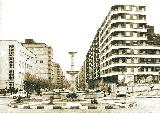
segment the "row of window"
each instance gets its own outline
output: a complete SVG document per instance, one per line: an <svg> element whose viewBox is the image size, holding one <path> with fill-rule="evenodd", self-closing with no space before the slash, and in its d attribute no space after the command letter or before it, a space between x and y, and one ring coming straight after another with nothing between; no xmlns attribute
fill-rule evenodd
<svg viewBox="0 0 160 113"><path fill-rule="evenodd" d="M14 78L14 70L9 70L9 80L13 80Z"/></svg>
<svg viewBox="0 0 160 113"><path fill-rule="evenodd" d="M129 58L124 57L120 57L118 58L114 58L101 64L100 68L101 66L101 68L106 67L109 65L114 64L118 64L116 63L120 64L122 63L135 64L160 64L160 58L133 58L127 57ZM106 59L102 58L101 62L102 62Z"/></svg>
<svg viewBox="0 0 160 113"><path fill-rule="evenodd" d="M116 5L111 7L111 11L145 11L145 6L141 6L127 5Z"/></svg>
<svg viewBox="0 0 160 113"><path fill-rule="evenodd" d="M130 14L124 13L121 13L117 14L113 14L109 20L107 20L107 22L103 25L105 26L100 28L102 29L100 33L100 38L102 36L105 31L106 33L106 30L111 29L110 25L113 19L114 20L119 20L120 22L121 19L132 20L144 20L145 22L146 18L146 15L136 14Z"/></svg>
<svg viewBox="0 0 160 113"><path fill-rule="evenodd" d="M8 48L9 52L9 58L8 56L9 62L8 60L9 64L9 78L7 79L12 80L14 80L14 45L9 45L9 50ZM14 83L9 83L9 87L13 87L14 85Z"/></svg>
<svg viewBox="0 0 160 113"><path fill-rule="evenodd" d="M14 45L9 45L9 58L8 56L9 62L9 68L14 68Z"/></svg>
<svg viewBox="0 0 160 113"><path fill-rule="evenodd" d="M147 49L139 49L141 50L137 49L129 49L126 48L122 49L116 49L112 50L112 54L116 55L129 54L135 54L133 55L142 54L142 55L145 54L158 55L160 54L160 50L155 50L149 49L145 50Z"/></svg>
<svg viewBox="0 0 160 113"><path fill-rule="evenodd" d="M146 15L139 14L135 14L123 13L117 13L119 14L114 14L111 16L111 20L118 20L122 19L131 20L146 20Z"/></svg>
<svg viewBox="0 0 160 113"><path fill-rule="evenodd" d="M104 43L108 43L108 40L109 42L112 37L146 37L146 32L138 31L122 31L124 30L118 31L111 31L111 29L108 29L103 36L102 38L101 36L100 43L103 43L104 40ZM109 33L109 37L108 35Z"/></svg>
<svg viewBox="0 0 160 113"><path fill-rule="evenodd" d="M21 62L20 60L19 65L20 67L27 68L31 69L32 67L32 65L25 63L27 62Z"/></svg>
<svg viewBox="0 0 160 113"><path fill-rule="evenodd" d="M106 17L101 26L102 27L103 27L108 19L112 12L113 11L131 11L131 10L135 12L136 12L140 11L138 12L145 11L145 6L129 6L125 5L127 6L121 5L115 5L117 6L112 6L111 8L111 12L110 10Z"/></svg>
<svg viewBox="0 0 160 113"><path fill-rule="evenodd" d="M101 73L102 75L107 74L114 72L121 72L123 74L126 72L159 72L160 71L160 67L142 67L144 66L138 68L136 67L122 67L124 68L120 67L114 67L107 69L101 71Z"/></svg>
<svg viewBox="0 0 160 113"><path fill-rule="evenodd" d="M129 28L138 29L142 29L147 27L146 23L138 23L124 22L117 22L112 24L111 23L111 28L115 28L113 29L118 28Z"/></svg>

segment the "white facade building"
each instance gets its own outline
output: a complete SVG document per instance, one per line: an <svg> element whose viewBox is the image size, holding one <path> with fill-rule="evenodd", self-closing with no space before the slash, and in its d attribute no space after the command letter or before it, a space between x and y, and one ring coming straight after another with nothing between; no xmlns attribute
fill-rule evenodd
<svg viewBox="0 0 160 113"><path fill-rule="evenodd" d="M35 67L36 55L27 49L23 46L18 41L14 40L0 40L0 89L8 88L6 89L14 88L23 89L24 87L24 78L26 73L31 73L29 74L35 75L34 71Z"/></svg>

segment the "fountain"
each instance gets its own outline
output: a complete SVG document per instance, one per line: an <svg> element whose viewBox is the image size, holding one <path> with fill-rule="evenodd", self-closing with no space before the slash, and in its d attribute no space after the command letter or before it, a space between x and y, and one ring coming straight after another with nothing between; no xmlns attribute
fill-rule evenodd
<svg viewBox="0 0 160 113"><path fill-rule="evenodd" d="M78 52L68 52L71 56L71 69L68 71L66 71L68 75L69 74L71 77L70 85L71 83L70 90L72 92L67 94L69 95L65 96L70 99L70 103L69 101L66 105L67 107L74 106L78 106L82 105L78 102L72 102L75 101L78 96L76 92L76 85L75 80L76 82L75 77L76 79L76 73L77 75L79 71L74 70L74 55Z"/></svg>

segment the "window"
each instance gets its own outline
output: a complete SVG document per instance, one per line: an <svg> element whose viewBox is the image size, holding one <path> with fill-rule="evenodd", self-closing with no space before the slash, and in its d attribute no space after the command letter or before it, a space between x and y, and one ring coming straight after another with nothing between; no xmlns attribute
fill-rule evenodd
<svg viewBox="0 0 160 113"><path fill-rule="evenodd" d="M122 33L120 31L118 34L118 37L121 37L122 35Z"/></svg>
<svg viewBox="0 0 160 113"><path fill-rule="evenodd" d="M138 63L138 58L134 58L134 63L138 64L136 63Z"/></svg>
<svg viewBox="0 0 160 113"><path fill-rule="evenodd" d="M137 15L132 15L132 17L135 21L137 19Z"/></svg>
<svg viewBox="0 0 160 113"><path fill-rule="evenodd" d="M128 13L126 16L126 19L130 19L130 15Z"/></svg>
<svg viewBox="0 0 160 113"><path fill-rule="evenodd" d="M139 6L139 11L145 11L145 7L143 6Z"/></svg>
<svg viewBox="0 0 160 113"><path fill-rule="evenodd" d="M126 6L126 10L128 11L131 10L131 6Z"/></svg>
<svg viewBox="0 0 160 113"><path fill-rule="evenodd" d="M133 68L127 68L127 72L131 72L131 69Z"/></svg>
<svg viewBox="0 0 160 113"><path fill-rule="evenodd" d="M126 36L128 37L132 35L131 34L130 32L126 32Z"/></svg>
<svg viewBox="0 0 160 113"><path fill-rule="evenodd" d="M134 54L138 54L138 50L134 50Z"/></svg>
<svg viewBox="0 0 160 113"><path fill-rule="evenodd" d="M126 25L126 28L130 28L130 24L128 22Z"/></svg>
<svg viewBox="0 0 160 113"><path fill-rule="evenodd" d="M131 8L134 10L132 11L137 11L137 7L135 6Z"/></svg>
<svg viewBox="0 0 160 113"><path fill-rule="evenodd" d="M128 54L132 52L131 51L130 49L127 49L127 52Z"/></svg>
<svg viewBox="0 0 160 113"><path fill-rule="evenodd" d="M135 32L133 32L133 37L137 37L137 33Z"/></svg>
<svg viewBox="0 0 160 113"><path fill-rule="evenodd" d="M131 59L127 59L127 63L131 63Z"/></svg>
<svg viewBox="0 0 160 113"><path fill-rule="evenodd" d="M138 26L135 22L133 25L133 28L137 28Z"/></svg>

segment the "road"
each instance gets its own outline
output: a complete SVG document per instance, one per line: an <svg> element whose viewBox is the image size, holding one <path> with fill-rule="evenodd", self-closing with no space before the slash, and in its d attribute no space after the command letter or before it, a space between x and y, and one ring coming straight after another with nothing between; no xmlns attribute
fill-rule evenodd
<svg viewBox="0 0 160 113"><path fill-rule="evenodd" d="M73 110L69 109L71 110L66 109L58 110L44 110L46 109L42 110L38 109L39 110L35 109L21 109L13 108L9 108L7 105L11 99L4 98L0 98L0 113L76 113L74 112L79 113L94 113L92 112L97 113L159 113L160 109L160 98L141 98L133 99L137 102L138 106L136 108L126 109L119 109L103 110L95 110L97 109L89 110Z"/></svg>
<svg viewBox="0 0 160 113"><path fill-rule="evenodd" d="M12 100L8 98L0 98L0 113L5 111L6 112L10 110L9 106L8 108L8 103Z"/></svg>

